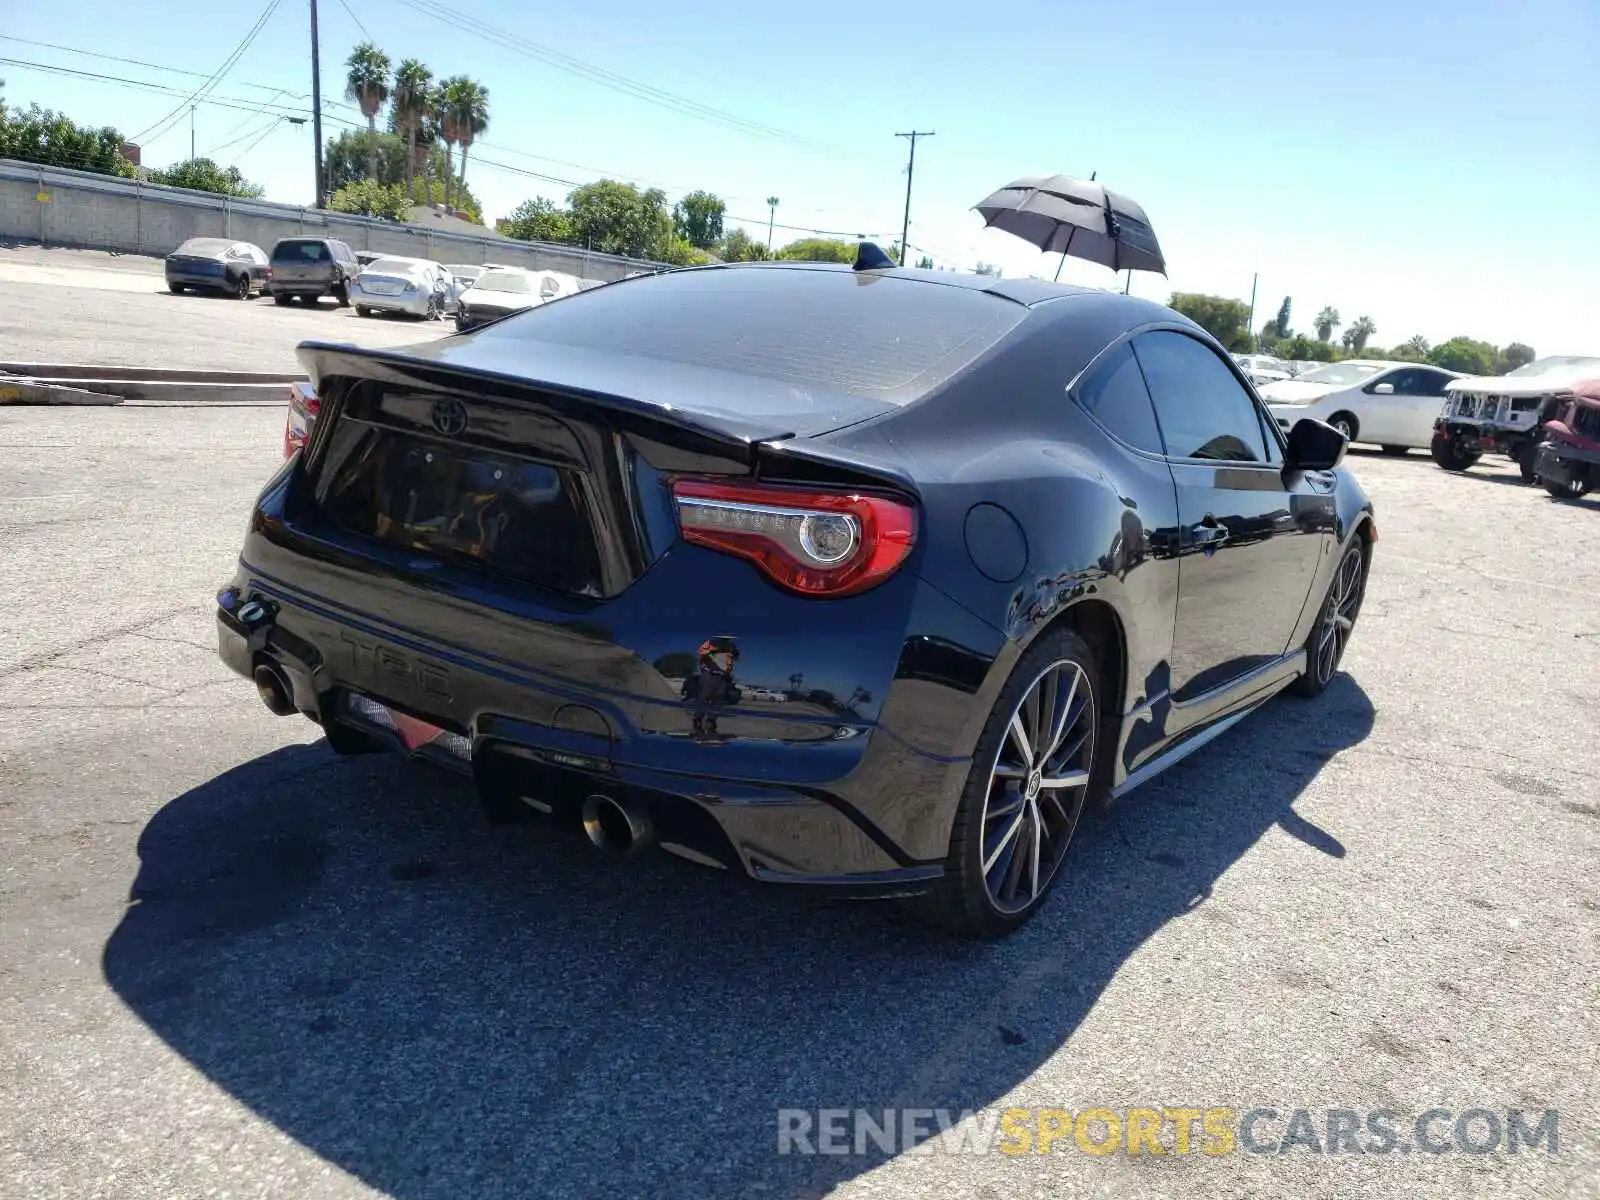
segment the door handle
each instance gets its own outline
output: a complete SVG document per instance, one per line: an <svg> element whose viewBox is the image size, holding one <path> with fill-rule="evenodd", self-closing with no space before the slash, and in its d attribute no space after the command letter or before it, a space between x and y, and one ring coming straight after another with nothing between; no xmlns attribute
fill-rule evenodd
<svg viewBox="0 0 1600 1200"><path fill-rule="evenodd" d="M1214 547L1228 541L1230 531L1212 514L1208 513L1195 525L1190 528L1195 544L1203 546Z"/></svg>

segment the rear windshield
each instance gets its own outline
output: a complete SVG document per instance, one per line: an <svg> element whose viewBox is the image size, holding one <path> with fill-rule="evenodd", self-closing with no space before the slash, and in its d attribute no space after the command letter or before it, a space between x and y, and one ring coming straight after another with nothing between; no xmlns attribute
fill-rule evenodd
<svg viewBox="0 0 1600 1200"><path fill-rule="evenodd" d="M328 247L324 242L313 240L286 240L280 242L274 247L272 258L276 261L292 261L323 262L330 261L331 257Z"/></svg>
<svg viewBox="0 0 1600 1200"><path fill-rule="evenodd" d="M519 272L503 271L490 271L479 277L473 285L474 290L485 292L499 292L524 294L533 292L532 277Z"/></svg>
<svg viewBox="0 0 1600 1200"><path fill-rule="evenodd" d="M675 272L593 289L564 303L544 305L485 329L481 335L596 349L777 380L798 387L832 391L898 404L909 403L944 382L1013 329L1027 315L1025 306L970 288L840 270L800 268L729 268Z"/></svg>
<svg viewBox="0 0 1600 1200"><path fill-rule="evenodd" d="M414 262L398 259L389 258L376 260L365 268L365 272L375 275L386 274L406 275L418 269L420 264Z"/></svg>
<svg viewBox="0 0 1600 1200"><path fill-rule="evenodd" d="M234 243L224 239L208 238L193 238L180 245L174 253L179 255L200 256L214 256L224 254Z"/></svg>

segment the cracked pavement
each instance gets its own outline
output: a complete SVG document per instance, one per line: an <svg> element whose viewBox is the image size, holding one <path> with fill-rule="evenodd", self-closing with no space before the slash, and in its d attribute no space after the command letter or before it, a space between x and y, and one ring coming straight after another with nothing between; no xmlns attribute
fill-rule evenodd
<svg viewBox="0 0 1600 1200"><path fill-rule="evenodd" d="M1379 508L1378 556L1343 678L1317 704L1279 699L1085 829L1052 906L1018 936L998 946L951 945L889 908L740 890L720 875L660 857L614 867L559 829L490 829L455 780L384 758L335 761L309 722L276 719L215 659L209 601L230 573L252 496L277 463L280 409L0 409L0 1011L0 1192L29 1198L684 1196L998 1197L1002 1196L1595 1197L1600 923L1600 499L1557 504L1497 463L1451 477L1420 456L1351 456ZM777 1156L777 1108L1179 1107L1560 1109L1560 1153L1164 1156L1023 1155Z"/></svg>

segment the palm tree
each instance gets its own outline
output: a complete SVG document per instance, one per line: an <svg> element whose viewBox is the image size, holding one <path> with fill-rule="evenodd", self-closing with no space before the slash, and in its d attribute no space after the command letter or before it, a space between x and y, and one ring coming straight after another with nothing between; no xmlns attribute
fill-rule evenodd
<svg viewBox="0 0 1600 1200"><path fill-rule="evenodd" d="M1340 315L1337 309L1330 306L1325 306L1316 317L1314 324L1319 340L1326 342L1330 340L1333 330L1340 325L1341 321Z"/></svg>
<svg viewBox="0 0 1600 1200"><path fill-rule="evenodd" d="M446 168L444 188L444 202L448 208L450 185L453 175L453 127L447 118L446 87L453 81L445 80L433 89L429 97L428 125L435 143L443 143L446 157ZM431 187L427 201L432 204Z"/></svg>
<svg viewBox="0 0 1600 1200"><path fill-rule="evenodd" d="M1368 316L1362 315L1348 328L1347 333L1351 347L1358 354L1364 350L1369 339L1376 331L1375 323Z"/></svg>
<svg viewBox="0 0 1600 1200"><path fill-rule="evenodd" d="M358 45L346 61L347 71L346 98L357 103L367 120L369 129L369 177L376 182L378 154L376 131L376 116L390 97L390 83L391 61L387 55L369 40Z"/></svg>
<svg viewBox="0 0 1600 1200"><path fill-rule="evenodd" d="M488 90L480 83L466 76L456 76L446 80L441 86L443 94L443 117L448 142L461 145L462 154L455 197L458 203L465 183L465 174L470 146L476 137L488 128ZM448 191L445 203L450 206Z"/></svg>
<svg viewBox="0 0 1600 1200"><path fill-rule="evenodd" d="M414 180L416 161L416 140L427 114L433 74L420 60L408 59L402 62L396 72L392 95L393 109L396 126L405 134L407 143L406 182L408 199L414 200Z"/></svg>
<svg viewBox="0 0 1600 1200"><path fill-rule="evenodd" d="M768 196L767 203L769 207L769 232L767 242L767 249L770 255L773 236L773 228L775 220L775 210L780 202L779 197L775 196Z"/></svg>

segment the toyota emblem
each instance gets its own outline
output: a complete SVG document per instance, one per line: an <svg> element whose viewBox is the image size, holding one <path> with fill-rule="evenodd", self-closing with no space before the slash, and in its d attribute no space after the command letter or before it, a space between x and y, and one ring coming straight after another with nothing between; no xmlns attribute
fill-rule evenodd
<svg viewBox="0 0 1600 1200"><path fill-rule="evenodd" d="M430 421L435 430L445 436L458 436L466 430L468 420L465 406L458 400L451 398L444 398L434 402L430 415Z"/></svg>

